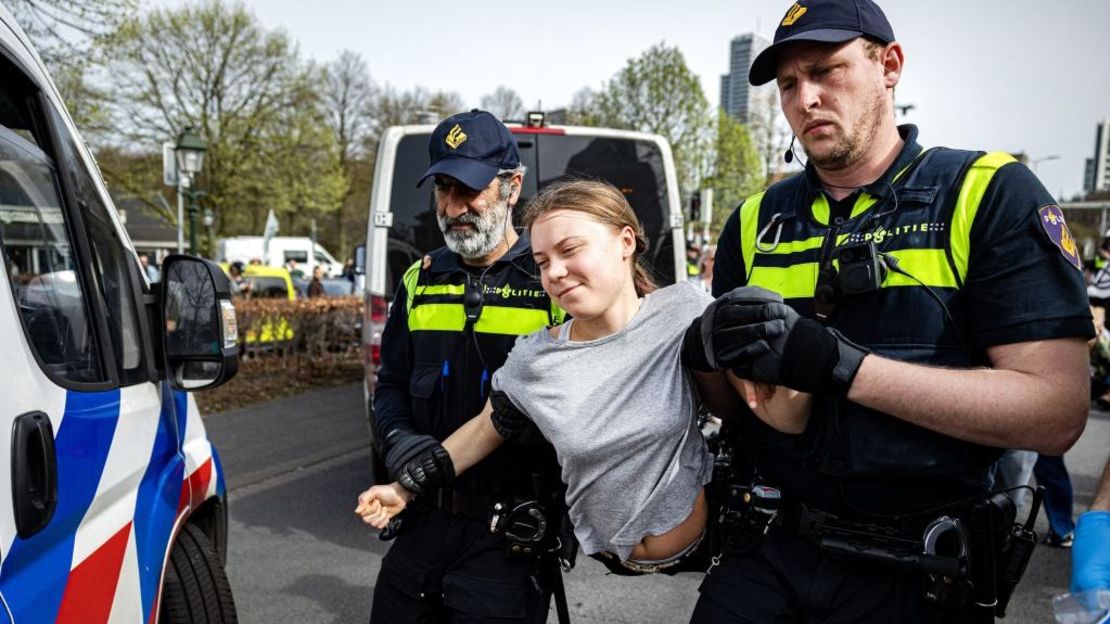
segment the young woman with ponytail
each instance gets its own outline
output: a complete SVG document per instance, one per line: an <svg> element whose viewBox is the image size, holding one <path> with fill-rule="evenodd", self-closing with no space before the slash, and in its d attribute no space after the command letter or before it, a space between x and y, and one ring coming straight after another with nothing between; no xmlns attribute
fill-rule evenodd
<svg viewBox="0 0 1110 624"><path fill-rule="evenodd" d="M621 192L606 183L574 180L548 186L526 207L524 220L545 291L572 317L565 324L519 338L505 365L494 374L490 406L443 442L455 472L460 473L493 451L506 438L540 433L555 447L567 488L566 503L583 551L634 572L658 571L676 565L696 549L704 533L708 511L703 487L711 479L713 460L695 423L700 403L717 415L734 413L742 403L739 392L766 422L783 430L799 431L809 408L804 396L784 389L757 388L733 377L685 370L681 363L683 333L713 299L701 289L685 281L658 289L641 258L648 248L641 225ZM357 512L366 523L382 528L414 494L395 483L371 488L360 496Z"/></svg>

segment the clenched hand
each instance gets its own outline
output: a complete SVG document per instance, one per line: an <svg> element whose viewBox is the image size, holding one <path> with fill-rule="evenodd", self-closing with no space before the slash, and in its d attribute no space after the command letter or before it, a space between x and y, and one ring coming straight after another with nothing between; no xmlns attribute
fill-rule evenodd
<svg viewBox="0 0 1110 624"><path fill-rule="evenodd" d="M361 517L364 522L380 529L384 529L392 518L404 510L413 495L396 482L386 485L375 485L358 496L358 504L354 512Z"/></svg>

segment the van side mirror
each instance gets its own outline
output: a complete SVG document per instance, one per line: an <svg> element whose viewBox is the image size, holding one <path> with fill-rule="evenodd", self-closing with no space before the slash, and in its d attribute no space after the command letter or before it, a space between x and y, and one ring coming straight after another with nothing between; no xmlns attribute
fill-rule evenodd
<svg viewBox="0 0 1110 624"><path fill-rule="evenodd" d="M227 277L217 264L196 257L181 255L171 255L164 260L163 267L161 314L164 351L169 370L170 381L174 388L182 390L197 390L215 387L229 381L237 372L239 351L235 310L231 302L230 284Z"/></svg>
<svg viewBox="0 0 1110 624"><path fill-rule="evenodd" d="M356 247L354 253L354 271L355 275L365 275L366 271L366 244L361 244Z"/></svg>

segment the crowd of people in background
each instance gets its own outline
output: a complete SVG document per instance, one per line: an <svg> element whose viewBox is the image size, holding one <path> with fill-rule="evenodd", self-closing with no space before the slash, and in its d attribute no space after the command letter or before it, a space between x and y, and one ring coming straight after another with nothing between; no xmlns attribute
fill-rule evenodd
<svg viewBox="0 0 1110 624"><path fill-rule="evenodd" d="M713 270L717 246L713 245L698 246L690 243L687 248L687 281L696 285L706 292L712 293L712 286Z"/></svg>

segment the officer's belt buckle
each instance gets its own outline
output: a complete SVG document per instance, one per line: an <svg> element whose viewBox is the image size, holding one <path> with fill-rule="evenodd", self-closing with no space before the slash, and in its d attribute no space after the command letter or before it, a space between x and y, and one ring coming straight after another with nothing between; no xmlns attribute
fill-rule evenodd
<svg viewBox="0 0 1110 624"><path fill-rule="evenodd" d="M505 502L496 502L491 509L489 519L489 528L491 533L503 533L507 541L507 555L511 557L523 555L539 555L542 551L542 544L547 536L549 524L545 509L537 500L528 500L511 506Z"/></svg>

